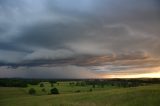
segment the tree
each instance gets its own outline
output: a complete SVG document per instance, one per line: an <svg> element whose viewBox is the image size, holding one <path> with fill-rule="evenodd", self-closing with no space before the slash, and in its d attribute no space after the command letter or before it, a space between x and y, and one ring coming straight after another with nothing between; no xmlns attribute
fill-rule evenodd
<svg viewBox="0 0 160 106"><path fill-rule="evenodd" d="M104 83L101 83L101 88L104 88Z"/></svg>
<svg viewBox="0 0 160 106"><path fill-rule="evenodd" d="M54 87L54 85L55 84L51 83L51 87Z"/></svg>
<svg viewBox="0 0 160 106"><path fill-rule="evenodd" d="M43 87L42 92L46 92L45 87L44 89Z"/></svg>
<svg viewBox="0 0 160 106"><path fill-rule="evenodd" d="M79 82L76 82L76 86L79 86Z"/></svg>
<svg viewBox="0 0 160 106"><path fill-rule="evenodd" d="M57 88L53 88L50 90L51 94L59 94L59 92Z"/></svg>
<svg viewBox="0 0 160 106"><path fill-rule="evenodd" d="M95 84L93 84L92 87L95 88Z"/></svg>
<svg viewBox="0 0 160 106"><path fill-rule="evenodd" d="M36 94L36 90L34 88L30 88L28 93L32 95Z"/></svg>
<svg viewBox="0 0 160 106"><path fill-rule="evenodd" d="M80 84L81 86L85 86L86 84L83 80Z"/></svg>
<svg viewBox="0 0 160 106"><path fill-rule="evenodd" d="M40 87L44 87L44 84L42 83L40 83Z"/></svg>

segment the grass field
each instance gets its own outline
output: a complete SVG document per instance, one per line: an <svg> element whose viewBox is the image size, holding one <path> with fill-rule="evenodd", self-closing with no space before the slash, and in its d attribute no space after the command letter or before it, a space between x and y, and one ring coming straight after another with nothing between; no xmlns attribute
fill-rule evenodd
<svg viewBox="0 0 160 106"><path fill-rule="evenodd" d="M94 91L108 90L109 89L118 88L114 86L104 86L103 88L101 87L95 86L97 87L93 88L92 85L78 86L68 84L71 82L68 81L66 82L58 82L51 87L51 84L47 82L43 82L44 86L45 87L41 87L38 85L28 85L28 88L24 90L27 92L29 88L33 88L36 89L36 95L45 95L49 93L50 93L50 89L55 87L59 90L60 94L66 94L77 93L75 92L79 90L81 92L89 92L91 88L93 91ZM45 88L46 92L42 92L42 89Z"/></svg>
<svg viewBox="0 0 160 106"><path fill-rule="evenodd" d="M28 88L22 88L2 87L0 89L0 106L159 106L160 100L160 85L153 85L136 87L128 88L118 88L114 87L106 86L103 88L94 88L92 92L88 92L88 90L92 87L90 86L86 86L82 87L78 86L69 86L68 84L64 84L54 85L55 86L59 89L60 93L59 95L48 95L49 90L51 86L50 85L50 84L45 83L45 88L47 92L43 93L41 90L42 88L38 86L40 85L34 85L36 86L31 85L30 84ZM37 91L36 95L29 95L28 93L28 89L32 87ZM74 92L77 90L81 90L81 92L77 93Z"/></svg>

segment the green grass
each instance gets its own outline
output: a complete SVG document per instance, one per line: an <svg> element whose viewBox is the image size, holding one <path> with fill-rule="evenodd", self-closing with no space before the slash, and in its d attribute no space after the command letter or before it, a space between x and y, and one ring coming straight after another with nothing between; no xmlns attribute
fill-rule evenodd
<svg viewBox="0 0 160 106"><path fill-rule="evenodd" d="M84 91L84 92L76 93L70 91L71 87L67 85L59 85L59 89L61 89L61 94L57 95L40 95L40 91L39 90L39 94L34 96L30 95L26 92L28 88L3 88L5 87L0 88L0 106L159 106L160 100L160 85L154 85L137 87L129 88L106 88L108 87L102 88L95 88L97 89L92 91L94 92L85 92L89 87L83 87ZM40 89L39 86L34 86L36 89ZM45 87L50 87L49 84L46 84ZM75 89L82 89L81 87ZM34 87L33 86L29 86L32 87ZM75 87L71 88L74 89L74 88Z"/></svg>

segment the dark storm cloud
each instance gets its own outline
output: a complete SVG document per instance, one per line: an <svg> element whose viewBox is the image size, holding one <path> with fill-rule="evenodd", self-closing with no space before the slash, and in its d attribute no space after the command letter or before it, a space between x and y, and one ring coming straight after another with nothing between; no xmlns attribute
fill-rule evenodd
<svg viewBox="0 0 160 106"><path fill-rule="evenodd" d="M50 56L48 51L45 51L43 53L39 52L31 55L24 61L20 63L14 63L12 64L8 63L0 65L2 66L11 66L16 68L17 67L23 66L30 67L38 66L45 67L62 66L66 65L85 66L87 67L92 66L100 66L109 65L113 64L122 66L133 65L138 65L141 63L137 62L133 62L132 61L136 60L143 61L144 65L147 59L150 59L150 56L142 52L138 52L132 53L132 52L125 54L124 53L122 54L117 55L113 54L103 55L81 55L73 56L73 54L69 52L64 50L65 54L59 54L59 52L58 50L56 55L56 52L51 52L51 54ZM45 56L45 52L51 57L48 57L44 58ZM118 61L122 62L117 64L114 63ZM123 62L123 61L127 61L128 62ZM61 49L61 53L63 52ZM128 63L131 62L133 63L129 63L131 64ZM68 52L68 54L66 53ZM133 64L134 63L136 64Z"/></svg>
<svg viewBox="0 0 160 106"><path fill-rule="evenodd" d="M151 59L159 61L160 45L160 35L159 37L160 29L160 4L159 0L142 0L140 1L130 0L66 0L13 0L0 0L0 66L24 67L49 67L73 65L76 67L90 67L95 66L102 70L98 66L108 65L112 64L114 68L109 68L110 71L126 69L126 70L132 67L138 68L143 67L147 64L152 64L152 66L158 66ZM132 62L138 60L145 63L144 65L134 67L140 62ZM146 62L150 60L150 63Z"/></svg>
<svg viewBox="0 0 160 106"><path fill-rule="evenodd" d="M25 77L32 78L63 78L61 79L68 78L73 78L71 79L76 78L98 78L98 76L95 72L91 72L93 71L87 69L87 68L82 67L70 66L63 66L61 67L32 67L29 69L25 67L20 67L16 69L14 69L3 67L0 68L0 77L5 78L5 77L10 78L14 77L23 78L27 78Z"/></svg>
<svg viewBox="0 0 160 106"><path fill-rule="evenodd" d="M24 28L28 30L26 30L21 34L24 36L19 36L21 37L17 38L17 41L25 44L38 46L54 48L55 47L56 49L57 45L59 47L64 47L64 43L66 42L70 42L80 38L81 36L83 39L84 35L81 33L83 30L83 34L87 28L83 27L83 25L76 25L81 23L76 22L78 23L71 22L73 23L46 23L38 24L34 26L26 28Z"/></svg>

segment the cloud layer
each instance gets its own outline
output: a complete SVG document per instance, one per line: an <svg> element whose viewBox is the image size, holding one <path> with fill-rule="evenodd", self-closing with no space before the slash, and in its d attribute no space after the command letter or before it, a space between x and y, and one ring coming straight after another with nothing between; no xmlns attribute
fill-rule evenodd
<svg viewBox="0 0 160 106"><path fill-rule="evenodd" d="M131 0L99 0L101 1L93 0L71 0L67 1L63 0L14 0L15 1L7 0L1 0L0 4L0 71L1 77L28 77L33 73L37 73L32 76L35 77L47 77L65 78L96 77L119 74L132 74L134 73L139 74L157 72L158 63L160 62L160 35L159 37L160 29L160 4L159 0L143 0L139 1ZM69 67L66 72L64 67ZM14 67L21 71L15 71ZM17 74L22 72L27 74ZM38 73L43 73L42 76ZM49 74L51 71L52 75Z"/></svg>

